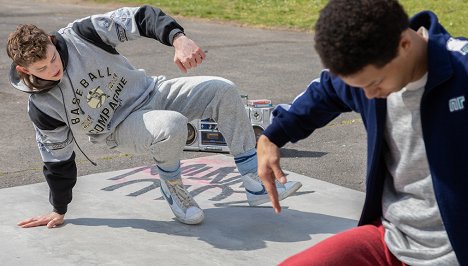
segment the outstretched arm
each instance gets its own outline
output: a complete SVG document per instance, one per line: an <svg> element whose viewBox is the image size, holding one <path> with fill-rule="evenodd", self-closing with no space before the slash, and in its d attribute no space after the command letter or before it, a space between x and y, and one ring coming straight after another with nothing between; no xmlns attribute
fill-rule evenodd
<svg viewBox="0 0 468 266"><path fill-rule="evenodd" d="M50 189L49 194L49 200L53 208L52 212L45 215L33 217L19 222L18 225L24 228L47 225L50 229L63 223L65 214L68 206L72 199L72 190L76 183L77 179L77 175L75 159L75 154L73 151L73 137L67 125L63 122L48 115L36 107L32 102L31 97L29 104L28 113L34 125L36 132L36 138L41 156L44 162L43 172Z"/></svg>
<svg viewBox="0 0 468 266"><path fill-rule="evenodd" d="M285 175L280 166L280 155L279 148L290 142L296 142L307 137L317 128L324 126L342 112L357 110L355 107L352 94L354 89L348 87L342 82L330 76L328 71L323 71L320 79L313 80L308 88L293 101L292 104L280 104L274 109L272 122L265 130L259 139L257 144L258 166L258 173L265 187L268 192L274 208L278 214L281 210L278 199L278 195L275 184L275 179L284 184L286 181Z"/></svg>
<svg viewBox="0 0 468 266"><path fill-rule="evenodd" d="M165 14L161 9L146 5L141 7L125 7L102 14L93 15L73 22L66 28L62 29L64 31L71 29L82 38L95 45L112 53L117 53L114 49L118 44L143 37L152 38L170 47L176 34L185 30L171 17Z"/></svg>
<svg viewBox="0 0 468 266"><path fill-rule="evenodd" d="M193 41L189 38L185 36L183 27L178 24L173 18L165 14L161 9L146 5L141 7L135 7L131 8L125 7L103 14L95 15L73 22L71 27L80 37L110 53L117 54L116 46L121 43L143 37L155 39L164 44L175 48L174 62L182 72L187 72L188 69L193 68L201 64L205 58L205 54L201 48Z"/></svg>

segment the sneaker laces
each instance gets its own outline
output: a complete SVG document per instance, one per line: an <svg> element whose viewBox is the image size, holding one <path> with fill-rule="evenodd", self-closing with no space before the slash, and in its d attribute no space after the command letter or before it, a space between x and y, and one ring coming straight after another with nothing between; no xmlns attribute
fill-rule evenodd
<svg viewBox="0 0 468 266"><path fill-rule="evenodd" d="M167 181L168 187L171 194L172 195L176 195L176 196L179 200L179 201L183 206L186 209L192 206L197 206L196 202L192 198L189 193L184 187L180 179L175 181Z"/></svg>

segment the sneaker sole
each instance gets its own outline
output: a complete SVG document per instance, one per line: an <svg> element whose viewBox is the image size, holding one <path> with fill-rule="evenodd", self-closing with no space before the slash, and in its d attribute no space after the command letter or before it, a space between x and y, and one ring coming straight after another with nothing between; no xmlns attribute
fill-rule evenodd
<svg viewBox="0 0 468 266"><path fill-rule="evenodd" d="M280 201L288 197L294 193L302 187L302 183L301 182L297 182L291 187L283 193L279 195L279 201ZM269 197L264 197L266 198L261 198L257 200L248 202L249 206L257 206L266 203L270 201Z"/></svg>
<svg viewBox="0 0 468 266"><path fill-rule="evenodd" d="M189 225L193 225L200 224L204 219L204 214L201 215L201 216L196 219L183 219L176 216L176 218L179 222Z"/></svg>

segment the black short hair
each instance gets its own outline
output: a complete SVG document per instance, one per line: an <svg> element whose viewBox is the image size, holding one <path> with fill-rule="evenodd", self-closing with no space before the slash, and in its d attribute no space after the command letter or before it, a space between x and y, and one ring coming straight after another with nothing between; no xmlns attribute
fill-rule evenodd
<svg viewBox="0 0 468 266"><path fill-rule="evenodd" d="M335 74L345 76L357 73L368 65L373 65L379 68L384 66L397 56L398 51L398 47L402 32L408 28L409 24L409 20L407 14L397 0L330 0L328 4L321 10L319 18L315 26L315 48L319 55L325 67Z"/></svg>

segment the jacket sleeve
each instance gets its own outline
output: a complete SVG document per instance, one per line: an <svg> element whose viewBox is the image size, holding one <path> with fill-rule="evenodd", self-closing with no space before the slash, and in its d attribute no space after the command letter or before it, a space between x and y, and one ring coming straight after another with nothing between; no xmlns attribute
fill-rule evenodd
<svg viewBox="0 0 468 266"><path fill-rule="evenodd" d="M36 139L42 159L44 163L43 172L50 189L49 199L54 211L60 214L66 214L68 205L72 199L72 189L76 183L77 177L73 140L73 136L71 131L65 123L50 116L40 110L29 100L28 113L34 125L36 133Z"/></svg>
<svg viewBox="0 0 468 266"><path fill-rule="evenodd" d="M306 90L296 97L291 104L283 104L279 105L274 109L272 122L270 126L262 133L280 148L288 142L296 142L307 137L316 129L324 126L344 112L355 111L359 112L359 108L356 99L360 97L359 89L348 86L337 77L330 74L329 70L324 70L318 79L313 80L309 85Z"/></svg>
<svg viewBox="0 0 468 266"><path fill-rule="evenodd" d="M125 7L103 14L95 15L75 21L70 25L77 34L84 39L112 53L116 53L115 48L118 44L141 37L146 37L155 39L166 45L171 46L174 35L180 32L183 32L183 28L171 17L167 15L160 9L146 5L141 7Z"/></svg>

